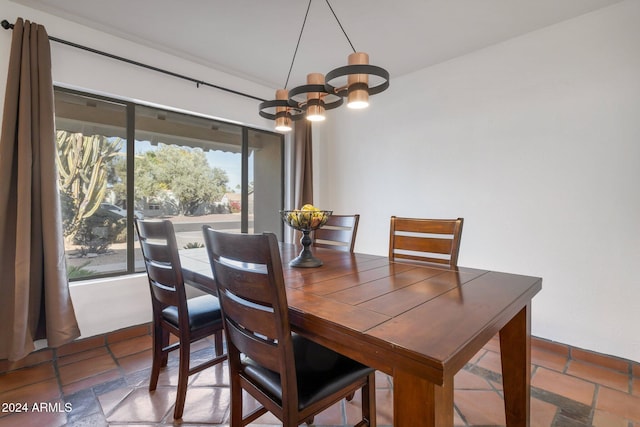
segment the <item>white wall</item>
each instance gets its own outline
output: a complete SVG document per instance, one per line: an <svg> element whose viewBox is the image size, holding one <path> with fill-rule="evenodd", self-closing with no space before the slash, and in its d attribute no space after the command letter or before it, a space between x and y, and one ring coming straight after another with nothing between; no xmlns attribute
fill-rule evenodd
<svg viewBox="0 0 640 427"><path fill-rule="evenodd" d="M544 277L543 290L534 300L533 331L534 335L609 354L640 361L640 335L637 330L640 301L640 286L631 271L640 254L640 195L637 189L640 169L640 1L629 1L507 42L392 81L389 90L372 98L372 108L359 113L343 109L329 111L327 122L314 129L316 205L339 212L358 212L362 215L356 250L386 255L389 216L465 217L460 264ZM271 124L257 117L257 102L177 80L52 42L54 81L59 84L164 105L269 129ZM5 0L0 0L1 18L13 22L19 16L45 25L49 34L265 98L272 97L272 90L78 25ZM71 291L84 337L138 323L148 304L145 278L141 277L74 286ZM0 32L0 82L5 82L11 32ZM111 304L108 311L102 301L121 295L128 304ZM0 98L4 99L4 87L1 83Z"/></svg>
<svg viewBox="0 0 640 427"><path fill-rule="evenodd" d="M640 258L640 30L640 2L631 0L506 42L392 81L389 90L372 98L369 111L333 110L318 134L316 158L320 179L316 205L342 213L359 212L362 216L355 250L386 255L390 215L425 217L465 217L459 264L543 277L543 289L533 302L533 335L591 350L640 361L640 288L634 267Z"/></svg>
<svg viewBox="0 0 640 427"><path fill-rule="evenodd" d="M197 88L194 84L106 58L57 43L51 42L53 82L60 85L173 108L271 130L272 123L258 117L258 101L206 87ZM44 25L49 35L77 43L242 92L264 98L269 98L274 94L272 90L221 72L122 40L36 10L13 3L7 0L0 0L1 19L6 19L13 24L18 16ZM71 284L71 295L83 338L150 321L151 313L148 285L144 274L123 278ZM12 32L0 28L0 99L4 100L6 79ZM0 117L2 112L4 102L0 102Z"/></svg>

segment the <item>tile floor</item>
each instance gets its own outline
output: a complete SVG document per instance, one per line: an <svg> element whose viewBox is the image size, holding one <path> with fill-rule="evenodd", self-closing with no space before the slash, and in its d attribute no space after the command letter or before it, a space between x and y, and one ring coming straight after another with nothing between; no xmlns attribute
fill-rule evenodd
<svg viewBox="0 0 640 427"><path fill-rule="evenodd" d="M0 388L0 427L115 426L123 425L138 426L228 426L229 391L226 364L209 369L191 377L183 420L174 423L172 416L177 374L175 356L170 361L169 366L161 375L159 388L151 394L147 389L151 356L148 324L100 337L79 341L56 351L53 358L49 349L31 360L33 366L21 368L0 364ZM531 427L640 427L640 364L587 352L534 338L532 352ZM494 338L455 376L455 426L505 426L502 396L498 339ZM353 425L359 415L359 396L351 402L342 401L315 418L317 426L336 426ZM388 376L378 372L377 379L378 426L392 426L393 383ZM200 358L212 353L212 343L203 340L194 351L193 358ZM276 419L267 414L252 425L259 426L280 425Z"/></svg>

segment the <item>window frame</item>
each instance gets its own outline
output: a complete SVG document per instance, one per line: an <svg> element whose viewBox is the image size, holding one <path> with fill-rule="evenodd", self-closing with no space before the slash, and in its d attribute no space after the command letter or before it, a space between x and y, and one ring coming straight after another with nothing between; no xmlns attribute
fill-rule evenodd
<svg viewBox="0 0 640 427"><path fill-rule="evenodd" d="M134 176L135 160L136 109L138 106L205 119L238 127L241 132L241 209L240 221L242 233L249 233L249 161L250 147L249 136L250 132L262 133L278 137L280 146L281 158L280 184L281 194L279 203L280 209L284 209L286 190L286 183L285 170L286 166L285 139L283 134L241 124L231 121L179 109L140 102L136 102L122 98L54 85L54 99L57 92L92 98L102 101L124 105L126 117L126 165L127 169L126 182L126 206L135 206L135 180ZM120 271L94 274L90 276L68 279L71 282L79 282L89 280L120 277L144 273L144 270L136 272L135 257L136 243L134 221L135 209L127 209L126 218L126 230L127 234L126 251L126 268ZM280 221L280 235L284 237L284 224ZM57 119L55 113L53 119Z"/></svg>

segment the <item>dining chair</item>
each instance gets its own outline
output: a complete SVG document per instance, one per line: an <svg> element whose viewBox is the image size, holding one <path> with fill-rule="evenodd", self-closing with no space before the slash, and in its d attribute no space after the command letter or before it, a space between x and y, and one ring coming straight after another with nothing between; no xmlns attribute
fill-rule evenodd
<svg viewBox="0 0 640 427"><path fill-rule="evenodd" d="M453 267L457 266L463 223L463 218L451 219L434 219L406 218L391 216L390 228L389 259L393 261L400 259L443 264Z"/></svg>
<svg viewBox="0 0 640 427"><path fill-rule="evenodd" d="M221 232L203 226L205 242L216 284L223 314L229 361L231 396L231 427L244 426L270 411L287 427L297 426L303 422L312 423L314 416L340 400L362 389L362 419L356 426L375 426L375 370L291 332L284 278L277 239L274 234L238 234ZM257 400L261 406L243 416L243 390Z"/></svg>
<svg viewBox="0 0 640 427"><path fill-rule="evenodd" d="M330 215L327 221L323 227L314 231L313 238L313 246L326 248L344 251L353 252L356 238L359 219L359 214L353 215Z"/></svg>
<svg viewBox="0 0 640 427"><path fill-rule="evenodd" d="M152 303L153 335L153 357L149 391L156 390L161 367L167 366L169 352L179 349L179 361L178 382L174 418L180 419L183 413L186 395L188 377L225 360L222 341L223 327L222 316L218 299L210 294L187 299L184 280L173 226L170 221L138 220L135 223L149 282ZM214 335L215 357L194 366L190 366L190 352L192 342ZM178 338L177 342L169 343L170 333Z"/></svg>

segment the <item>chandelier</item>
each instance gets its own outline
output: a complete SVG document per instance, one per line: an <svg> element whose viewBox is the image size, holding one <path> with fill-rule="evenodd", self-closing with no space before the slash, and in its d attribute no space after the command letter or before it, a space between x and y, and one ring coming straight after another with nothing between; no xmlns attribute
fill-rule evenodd
<svg viewBox="0 0 640 427"><path fill-rule="evenodd" d="M309 0L308 5L285 85L283 89L277 89L275 100L263 101L259 106L259 116L275 121L275 130L285 132L292 130L292 122L304 117L310 121L325 121L325 111L340 107L347 98L347 107L354 109L361 109L369 106L369 96L382 92L389 87L389 73L381 67L370 65L368 54L361 52L357 52L328 0L325 1L353 51L348 57L348 65L337 68L325 74L317 73L308 73L306 84L286 90L309 12L312 0Z"/></svg>

